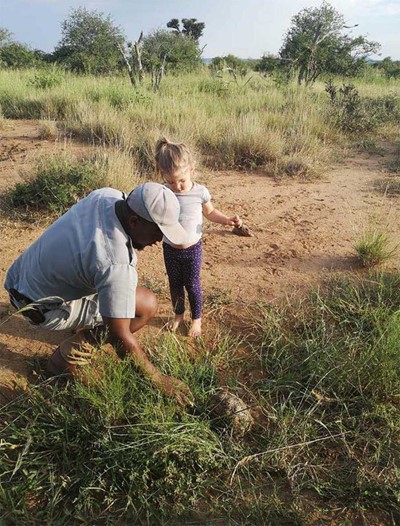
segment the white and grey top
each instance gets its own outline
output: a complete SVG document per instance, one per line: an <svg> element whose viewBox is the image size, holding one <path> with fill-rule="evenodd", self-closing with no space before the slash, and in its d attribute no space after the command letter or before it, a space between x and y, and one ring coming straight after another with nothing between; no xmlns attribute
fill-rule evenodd
<svg viewBox="0 0 400 526"><path fill-rule="evenodd" d="M203 205L211 200L210 193L206 187L194 182L192 187L189 191L182 193L175 193L180 205L180 209L179 222L188 234L187 238L183 244L193 244L199 241L202 236L202 228L203 216L202 209ZM164 236L163 241L171 246L171 242Z"/></svg>
<svg viewBox="0 0 400 526"><path fill-rule="evenodd" d="M134 318L135 312L137 277L136 266L137 258L129 237L123 228L115 212L115 203L124 198L123 192L110 188L104 188L92 192L51 225L32 245L25 250L13 264L7 274L5 284L7 290L13 288L34 301L53 296L59 297L66 301L73 300L98 293L99 308L101 315L113 318Z"/></svg>

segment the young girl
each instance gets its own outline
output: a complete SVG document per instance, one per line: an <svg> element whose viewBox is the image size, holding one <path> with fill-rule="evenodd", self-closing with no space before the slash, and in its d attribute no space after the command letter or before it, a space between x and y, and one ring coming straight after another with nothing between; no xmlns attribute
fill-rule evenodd
<svg viewBox="0 0 400 526"><path fill-rule="evenodd" d="M188 295L190 305L192 321L188 336L197 337L201 336L201 322L203 298L200 280L200 273L202 261L202 215L216 223L232 226L240 226L242 222L238 215L228 217L213 207L208 189L204 186L191 181L194 171L194 161L190 152L184 144L173 143L164 138L156 144L156 165L168 188L174 192L180 203L180 212L179 221L189 235L184 245L174 245L164 236L163 249L164 259L169 281L171 298L175 316L169 327L174 332L184 319L185 303L185 288Z"/></svg>

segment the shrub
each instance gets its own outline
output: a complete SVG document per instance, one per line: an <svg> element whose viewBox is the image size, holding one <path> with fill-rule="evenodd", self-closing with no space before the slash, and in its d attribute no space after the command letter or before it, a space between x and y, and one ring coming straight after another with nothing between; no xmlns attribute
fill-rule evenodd
<svg viewBox="0 0 400 526"><path fill-rule="evenodd" d="M357 89L351 84L345 84L338 90L330 80L326 86L325 91L329 94L331 104L330 115L336 126L347 133L364 133L372 130L377 127L378 121L374 112L368 112L366 107Z"/></svg>
<svg viewBox="0 0 400 526"><path fill-rule="evenodd" d="M34 74L34 77L28 82L33 86L39 89L48 89L52 88L61 84L63 80L63 73L55 69L51 70L41 70Z"/></svg>
<svg viewBox="0 0 400 526"><path fill-rule="evenodd" d="M52 214L61 215L73 204L96 188L101 187L103 174L99 173L99 168L94 164L86 160L78 162L62 157L55 157L48 159L42 159L38 164L35 176L26 182L18 184L6 194L6 202L10 211L21 214L26 219L40 212L48 212Z"/></svg>
<svg viewBox="0 0 400 526"><path fill-rule="evenodd" d="M344 84L338 89L330 79L325 86L325 90L329 95L331 103L329 113L330 117L338 128L347 133L364 133L372 131L376 129L378 125L388 122L392 122L396 124L400 122L400 107L398 98L391 93L382 97L361 97L357 89L351 84Z"/></svg>

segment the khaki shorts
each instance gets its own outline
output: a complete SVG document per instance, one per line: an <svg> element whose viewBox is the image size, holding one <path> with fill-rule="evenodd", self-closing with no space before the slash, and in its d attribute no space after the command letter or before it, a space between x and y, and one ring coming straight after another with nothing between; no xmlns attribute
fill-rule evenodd
<svg viewBox="0 0 400 526"><path fill-rule="evenodd" d="M98 295L94 294L76 300L66 301L59 297L48 297L33 303L32 307L40 313L45 320L40 323L34 323L26 317L32 326L48 330L76 330L82 328L86 328L90 329L103 324L102 316L99 311ZM28 309L23 304L13 301L17 308Z"/></svg>

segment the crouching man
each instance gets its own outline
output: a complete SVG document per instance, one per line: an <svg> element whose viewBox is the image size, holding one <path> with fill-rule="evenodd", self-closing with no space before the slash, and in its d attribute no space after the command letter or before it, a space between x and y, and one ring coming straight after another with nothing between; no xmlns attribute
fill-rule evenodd
<svg viewBox="0 0 400 526"><path fill-rule="evenodd" d="M64 373L78 374L81 366L91 362L93 347L87 344L97 339L99 334L107 334L110 342L117 343L123 355L129 355L133 362L165 395L176 398L179 404L184 405L190 401L191 395L189 388L176 378L164 375L151 363L135 337L135 333L155 315L157 308L157 299L151 291L137 285L136 252L161 241L164 234L175 244L182 244L187 234L178 222L179 204L172 191L157 183L148 182L134 189L128 196L114 189L104 188L94 191L75 205L54 223L29 247L21 254L8 271L5 283L12 305L17 309L23 309L22 314L33 325L50 330L70 330L76 333L62 342L49 359L48 372L53 375Z"/></svg>

